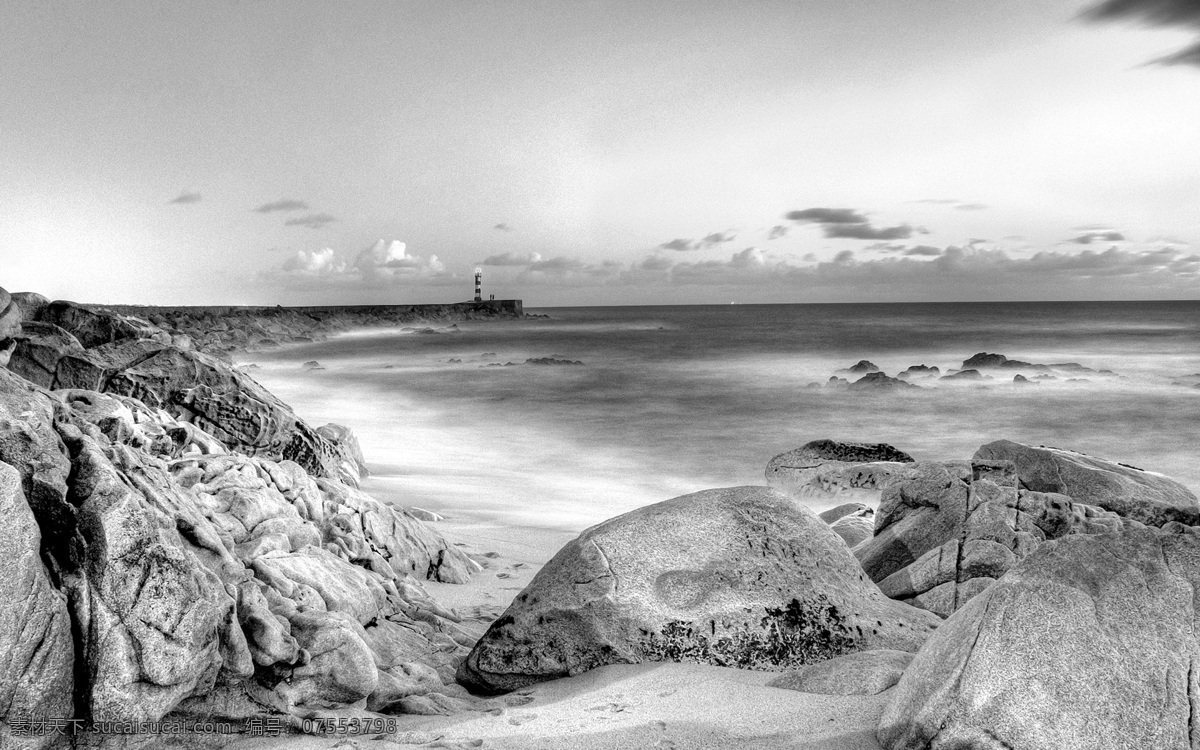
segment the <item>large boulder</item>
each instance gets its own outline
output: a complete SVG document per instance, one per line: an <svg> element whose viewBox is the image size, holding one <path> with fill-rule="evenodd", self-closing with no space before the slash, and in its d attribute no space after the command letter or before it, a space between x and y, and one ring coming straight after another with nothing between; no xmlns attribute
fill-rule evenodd
<svg viewBox="0 0 1200 750"><path fill-rule="evenodd" d="M817 504L835 501L877 504L882 488L905 464L913 462L911 456L887 444L850 443L824 439L812 441L799 448L775 456L768 464L765 471L767 484L802 502Z"/></svg>
<svg viewBox="0 0 1200 750"><path fill-rule="evenodd" d="M990 585L1045 540L1075 533L1102 533L1133 524L1109 512L1076 502L1063 495L1019 490L1012 463L979 461L909 464L885 490L876 516L875 535L853 549L864 570L888 596L947 616Z"/></svg>
<svg viewBox="0 0 1200 750"><path fill-rule="evenodd" d="M898 684L879 724L878 739L886 750L948 750L960 748L1042 748L1060 750L1115 750L1129 748L1194 748L1200 740L1195 727L1200 691L1200 640L1194 593L1200 585L1200 538L1198 530L1173 523L1165 529L1132 529L1113 534L1073 536L1047 543L945 622L921 649Z"/></svg>
<svg viewBox="0 0 1200 750"><path fill-rule="evenodd" d="M7 463L0 463L0 560L0 722L13 723L14 719L37 717L71 717L75 715L73 667L75 656L67 599L52 583L41 557L40 530L22 489L20 473Z"/></svg>
<svg viewBox="0 0 1200 750"><path fill-rule="evenodd" d="M9 293L0 287L0 344L16 335L20 330L22 319L21 309L12 299Z"/></svg>
<svg viewBox="0 0 1200 750"><path fill-rule="evenodd" d="M461 683L480 692L503 692L548 679L576 674L602 665L657 660L687 661L768 670L787 669L874 647L915 651L940 620L932 614L885 598L865 576L843 541L813 512L768 487L737 487L702 491L638 509L591 527L557 553L475 646L457 674Z"/></svg>
<svg viewBox="0 0 1200 750"><path fill-rule="evenodd" d="M1161 474L1063 449L1029 446L1006 440L1001 440L984 445L976 451L975 458L989 461L1004 460L1013 461L1022 487L1039 492L1050 492L1068 495L1078 502L1096 506L1152 526L1160 526L1173 520L1189 525L1200 525L1200 502L1193 493L1180 483Z"/></svg>

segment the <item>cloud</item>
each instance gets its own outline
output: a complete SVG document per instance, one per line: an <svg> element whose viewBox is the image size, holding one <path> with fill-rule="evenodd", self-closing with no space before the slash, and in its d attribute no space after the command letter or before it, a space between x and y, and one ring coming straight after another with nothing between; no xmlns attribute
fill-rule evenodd
<svg viewBox="0 0 1200 750"><path fill-rule="evenodd" d="M868 251L872 251L898 254L906 256L929 257L935 257L939 256L943 253L943 249L928 245L911 245L900 243L891 243L881 242L863 248Z"/></svg>
<svg viewBox="0 0 1200 750"><path fill-rule="evenodd" d="M925 231L906 224L890 227L873 227L867 217L853 209L816 207L802 210L794 210L785 214L785 218L798 223L814 223L819 225L827 238L841 238L875 240L884 240L907 239L915 232Z"/></svg>
<svg viewBox="0 0 1200 750"><path fill-rule="evenodd" d="M761 251L755 247L749 247L742 251L733 254L730 261L731 267L738 268L760 268L766 266L766 260Z"/></svg>
<svg viewBox="0 0 1200 750"><path fill-rule="evenodd" d="M337 259L333 249L328 247L315 251L299 251L285 260L281 267L281 271L311 276L338 274L344 272L346 268L345 262Z"/></svg>
<svg viewBox="0 0 1200 750"><path fill-rule="evenodd" d="M176 197L167 202L170 204L174 204L185 205L198 203L202 201L202 197L200 193L195 191L184 190Z"/></svg>
<svg viewBox="0 0 1200 750"><path fill-rule="evenodd" d="M770 228L767 239L770 241L781 238L787 235L788 231L788 227L784 225L778 225Z"/></svg>
<svg viewBox="0 0 1200 750"><path fill-rule="evenodd" d="M504 253L490 256L479 262L479 265L494 266L523 266L542 261L542 256L537 252L522 253L506 252Z"/></svg>
<svg viewBox="0 0 1200 750"><path fill-rule="evenodd" d="M1083 17L1088 20L1099 22L1133 20L1158 27L1177 27L1200 32L1200 4L1194 0L1106 0L1084 12ZM1187 65L1200 66L1200 38L1192 44L1179 51L1150 62L1163 65Z"/></svg>
<svg viewBox="0 0 1200 750"><path fill-rule="evenodd" d="M494 225L493 229L504 232L510 232L515 231L515 228L506 223L502 222Z"/></svg>
<svg viewBox="0 0 1200 750"><path fill-rule="evenodd" d="M659 245L657 249L676 251L681 252L705 250L734 240L737 236L732 229L727 231L711 233L697 240L678 238Z"/></svg>
<svg viewBox="0 0 1200 750"><path fill-rule="evenodd" d="M968 211L983 210L990 207L986 204L975 202L968 202L957 199L942 199L930 198L911 201L913 203L933 205L944 205L959 210L970 210Z"/></svg>
<svg viewBox="0 0 1200 750"><path fill-rule="evenodd" d="M705 248L712 247L721 244L733 241L737 236L731 231L711 233L703 238L698 242Z"/></svg>
<svg viewBox="0 0 1200 750"><path fill-rule="evenodd" d="M269 213L281 211L285 211L307 210L309 207L307 203L303 201L294 199L285 198L264 204L252 210L259 213Z"/></svg>
<svg viewBox="0 0 1200 750"><path fill-rule="evenodd" d="M1120 232L1111 230L1095 231L1081 234L1070 240L1073 243L1086 245L1095 242L1112 242L1123 241L1127 238Z"/></svg>
<svg viewBox="0 0 1200 750"><path fill-rule="evenodd" d="M822 228L827 238L843 238L873 240L884 240L907 239L916 231L911 225L904 225L877 228L865 223L859 224L824 224Z"/></svg>
<svg viewBox="0 0 1200 750"><path fill-rule="evenodd" d="M937 257L943 254L943 249L925 245L918 245L913 247L908 248L903 251L903 255L911 257L913 256L922 257Z"/></svg>
<svg viewBox="0 0 1200 750"><path fill-rule="evenodd" d="M460 283L457 275L447 271L443 263L434 254L426 258L409 253L405 242L380 240L356 254L352 262L348 262L332 249L327 247L316 251L298 251L286 259L277 269L260 274L263 280L274 282L285 288L308 292L327 291L337 289L351 293L357 290L374 289L390 289L417 283L437 285Z"/></svg>
<svg viewBox="0 0 1200 750"><path fill-rule="evenodd" d="M794 210L785 214L785 218L798 223L839 224L864 224L868 222L867 217L858 213L854 209L844 208L822 208L818 207L800 210Z"/></svg>
<svg viewBox="0 0 1200 750"><path fill-rule="evenodd" d="M336 222L337 218L327 213L321 213L309 214L287 220L284 226L303 226L312 229L320 229L331 223Z"/></svg>

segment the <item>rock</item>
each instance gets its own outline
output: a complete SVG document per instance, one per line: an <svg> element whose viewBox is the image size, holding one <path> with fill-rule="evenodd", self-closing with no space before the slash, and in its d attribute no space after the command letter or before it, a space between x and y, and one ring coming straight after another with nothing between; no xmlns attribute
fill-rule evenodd
<svg viewBox="0 0 1200 750"><path fill-rule="evenodd" d="M11 724L16 718L74 716L74 646L67 599L52 583L41 559L41 533L21 487L21 475L10 465L0 462L0 575L0 720Z"/></svg>
<svg viewBox="0 0 1200 750"><path fill-rule="evenodd" d="M940 373L938 366L927 366L922 364L911 366L897 375L898 378L906 380L936 378Z"/></svg>
<svg viewBox="0 0 1200 750"><path fill-rule="evenodd" d="M1024 376L1020 374L1014 376L1013 380L1013 384L1034 385L1040 384L1035 380L1029 380Z"/></svg>
<svg viewBox="0 0 1200 750"><path fill-rule="evenodd" d="M1130 523L1111 513L1076 502L1063 495L1018 490L1016 476L1011 463L978 461L971 463L922 463L908 465L885 489L877 512L874 537L853 549L865 571L887 596L947 616L970 600L1046 540L1070 534L1088 534L1119 530Z"/></svg>
<svg viewBox="0 0 1200 750"><path fill-rule="evenodd" d="M1058 366L1031 363L1018 360L1010 360L1006 356L998 354L977 353L962 363L962 370L975 369L1023 369L1043 372Z"/></svg>
<svg viewBox="0 0 1200 750"><path fill-rule="evenodd" d="M868 513L845 516L830 524L830 528L852 548L872 538L874 530L873 510Z"/></svg>
<svg viewBox="0 0 1200 750"><path fill-rule="evenodd" d="M374 656L365 641L365 632L353 618L339 613L313 613L301 612L291 617L292 633L310 658L290 671L290 678L277 686L276 691L292 706L311 708L329 708L355 703L366 698L376 690L379 679Z"/></svg>
<svg viewBox="0 0 1200 750"><path fill-rule="evenodd" d="M940 377L940 381L954 380L973 381L990 380L990 377L984 375L976 369L965 369Z"/></svg>
<svg viewBox="0 0 1200 750"><path fill-rule="evenodd" d="M919 389L920 387L903 380L887 376L881 372L872 372L849 384L850 390L870 390Z"/></svg>
<svg viewBox="0 0 1200 750"><path fill-rule="evenodd" d="M938 623L937 616L885 598L861 571L845 544L813 513L768 487L738 487L703 491L642 508L593 526L558 552L479 641L457 672L458 681L475 691L500 692L614 663L668 660L772 670L787 669L874 647L914 651Z"/></svg>
<svg viewBox="0 0 1200 750"><path fill-rule="evenodd" d="M431 511L415 507L407 508L408 513L419 520L427 522L440 522L445 520L444 516Z"/></svg>
<svg viewBox="0 0 1200 750"><path fill-rule="evenodd" d="M808 665L798 670L786 673L768 683L767 686L810 693L833 695L875 695L889 689L898 682L913 659L915 654L902 651L879 649L859 652Z"/></svg>
<svg viewBox="0 0 1200 750"><path fill-rule="evenodd" d="M849 380L835 376L831 376L826 383L826 387L843 387L849 385Z"/></svg>
<svg viewBox="0 0 1200 750"><path fill-rule="evenodd" d="M550 357L544 357L540 358L528 358L524 364L539 365L584 365L582 361L562 359L558 359Z"/></svg>
<svg viewBox="0 0 1200 750"><path fill-rule="evenodd" d="M853 366L836 371L853 374L865 374L875 372L879 372L880 368L869 361L865 360L861 360Z"/></svg>
<svg viewBox="0 0 1200 750"><path fill-rule="evenodd" d="M879 724L878 739L886 750L923 750L927 748L1053 748L1065 750L1117 750L1121 748L1186 748L1194 746L1200 628L1192 595L1200 584L1200 540L1195 529L1172 524L1165 529L1129 529L1114 534L1069 536L1046 544L947 620L921 649L894 690Z"/></svg>
<svg viewBox="0 0 1200 750"><path fill-rule="evenodd" d="M1021 486L1032 491L1067 494L1078 502L1109 510L1121 516L1154 526L1160 526L1171 521L1178 521L1188 525L1200 525L1200 503L1192 492L1178 482L1163 475L1123 464L1071 451L1046 447L1033 447L1001 439L983 446L974 453L977 460L1008 460L1014 462Z"/></svg>
<svg viewBox="0 0 1200 750"><path fill-rule="evenodd" d="M466 580L476 565L421 521L330 478L313 479L298 463L234 454L197 426L132 397L77 389L52 392L0 369L0 515L7 523L0 536L0 573L8 586L0 601L0 693L0 721L23 712L104 721L156 721L168 716L253 718L291 713L290 721L328 707L365 704L387 672L394 692L401 674L420 674L421 692L443 711L455 706L461 688L447 684L473 638L455 624L461 618L436 603L421 586L420 579ZM124 347L144 340L128 337L95 347ZM388 710L405 709L398 698Z"/></svg>
<svg viewBox="0 0 1200 750"><path fill-rule="evenodd" d="M330 423L317 428L316 433L329 442L332 446L339 460L339 477L343 482L357 486L360 481L370 475L358 439L350 428L339 424Z"/></svg>
<svg viewBox="0 0 1200 750"><path fill-rule="evenodd" d="M786 456L788 461L797 461L804 460L850 462L856 463L889 462L911 463L915 460L908 454L885 443L870 444L836 441L828 439L812 441L793 451L776 457L776 461Z"/></svg>
<svg viewBox="0 0 1200 750"><path fill-rule="evenodd" d="M860 502L848 502L817 514L820 519L831 525L840 519L848 516L861 515L874 515L874 510L869 506Z"/></svg>
<svg viewBox="0 0 1200 750"><path fill-rule="evenodd" d="M49 305L49 300L45 297L39 294L31 292L20 292L10 294L11 301L18 309L21 315L22 321L30 321L37 320L43 309Z"/></svg>
<svg viewBox="0 0 1200 750"><path fill-rule="evenodd" d="M304 362L301 368L307 371L317 369L325 369L318 361L313 360Z"/></svg>
<svg viewBox="0 0 1200 750"><path fill-rule="evenodd" d="M39 313L40 320L24 322L8 368L42 387L86 389L135 398L153 408L162 408L179 420L193 423L233 450L280 459L294 460L316 476L339 477L342 460L338 450L251 378L220 359L172 345L171 335L146 321L59 301L46 305ZM348 475L342 479L358 482Z"/></svg>
<svg viewBox="0 0 1200 750"><path fill-rule="evenodd" d="M911 456L886 444L847 443L828 440L817 440L791 451L776 456L769 462L765 471L766 480L769 485L802 502L835 499L873 503L878 502L880 491L903 464L913 462Z"/></svg>
<svg viewBox="0 0 1200 750"><path fill-rule="evenodd" d="M20 308L11 298L7 291L0 287L0 343L19 334L23 317Z"/></svg>

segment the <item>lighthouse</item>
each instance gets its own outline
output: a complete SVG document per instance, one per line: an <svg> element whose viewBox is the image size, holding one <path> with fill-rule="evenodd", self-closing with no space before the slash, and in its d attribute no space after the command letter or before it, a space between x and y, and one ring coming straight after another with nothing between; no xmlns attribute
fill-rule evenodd
<svg viewBox="0 0 1200 750"><path fill-rule="evenodd" d="M475 270L475 291L474 302L482 302L481 286L482 269L477 267Z"/></svg>

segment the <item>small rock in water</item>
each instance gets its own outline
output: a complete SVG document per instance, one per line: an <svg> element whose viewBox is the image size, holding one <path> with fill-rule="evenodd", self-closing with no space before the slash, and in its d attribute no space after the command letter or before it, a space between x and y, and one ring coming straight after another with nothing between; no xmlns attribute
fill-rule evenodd
<svg viewBox="0 0 1200 750"><path fill-rule="evenodd" d="M312 370L325 369L318 361L314 360L310 360L305 362L302 366L303 369L307 371Z"/></svg>
<svg viewBox="0 0 1200 750"><path fill-rule="evenodd" d="M528 358L524 364L545 365L584 365L582 361L555 358L551 357L544 357L540 358Z"/></svg>
<svg viewBox="0 0 1200 750"><path fill-rule="evenodd" d="M859 362L849 368L836 371L854 374L863 374L882 371L879 367L867 360L860 360Z"/></svg>
<svg viewBox="0 0 1200 750"><path fill-rule="evenodd" d="M444 517L437 513L416 507L412 507L408 509L409 514L420 520L428 522L436 522L445 521Z"/></svg>
<svg viewBox="0 0 1200 750"><path fill-rule="evenodd" d="M896 389L896 388L915 389L919 389L920 387L902 380L890 377L881 372L871 372L857 380L849 384L849 388L853 390Z"/></svg>
<svg viewBox="0 0 1200 750"><path fill-rule="evenodd" d="M974 369L966 369L940 377L939 380L965 380L976 381L993 379Z"/></svg>

